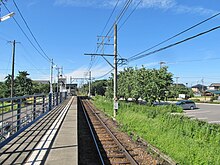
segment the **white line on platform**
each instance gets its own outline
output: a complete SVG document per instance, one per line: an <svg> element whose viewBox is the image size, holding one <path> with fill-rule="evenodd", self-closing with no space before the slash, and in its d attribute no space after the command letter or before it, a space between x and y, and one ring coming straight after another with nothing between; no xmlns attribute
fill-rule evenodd
<svg viewBox="0 0 220 165"><path fill-rule="evenodd" d="M61 113L54 122L50 128L45 134L41 140L35 148L31 155L25 164L26 165L36 165L41 164L46 153L53 139L54 138L57 131L61 124L72 102L73 98L72 96L72 98L65 107Z"/></svg>

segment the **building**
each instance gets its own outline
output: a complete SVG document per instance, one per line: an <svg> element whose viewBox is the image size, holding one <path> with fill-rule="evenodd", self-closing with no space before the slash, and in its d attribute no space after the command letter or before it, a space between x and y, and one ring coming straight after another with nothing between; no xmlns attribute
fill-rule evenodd
<svg viewBox="0 0 220 165"><path fill-rule="evenodd" d="M210 90L220 90L220 83L213 83L207 88Z"/></svg>
<svg viewBox="0 0 220 165"><path fill-rule="evenodd" d="M201 94L207 90L207 86L199 84L192 86L191 88L194 94Z"/></svg>
<svg viewBox="0 0 220 165"><path fill-rule="evenodd" d="M68 94L71 95L76 95L77 93L77 84L66 84L66 89Z"/></svg>

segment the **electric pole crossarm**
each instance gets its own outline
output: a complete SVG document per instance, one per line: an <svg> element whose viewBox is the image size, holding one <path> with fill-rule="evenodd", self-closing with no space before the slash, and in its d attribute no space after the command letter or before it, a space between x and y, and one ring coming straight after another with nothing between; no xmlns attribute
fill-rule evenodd
<svg viewBox="0 0 220 165"><path fill-rule="evenodd" d="M113 56L114 58L114 55L110 54L89 54L85 53L84 55L95 56Z"/></svg>
<svg viewBox="0 0 220 165"><path fill-rule="evenodd" d="M113 46L114 44L102 43L96 43L99 45L104 45Z"/></svg>

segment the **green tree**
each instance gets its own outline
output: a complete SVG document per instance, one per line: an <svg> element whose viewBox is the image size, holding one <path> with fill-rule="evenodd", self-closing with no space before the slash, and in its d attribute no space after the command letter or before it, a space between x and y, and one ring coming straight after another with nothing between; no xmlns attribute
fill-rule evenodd
<svg viewBox="0 0 220 165"><path fill-rule="evenodd" d="M33 82L33 86L32 93L38 94L37 93L39 94L40 93L49 93L50 89L50 84L44 84L36 82Z"/></svg>
<svg viewBox="0 0 220 165"><path fill-rule="evenodd" d="M130 98L134 98L137 102L139 98L145 99L147 102L152 103L156 100L160 101L165 99L168 91L170 89L168 88L172 83L172 74L168 72L167 67L164 67L158 70L154 69L147 69L143 67L139 69L137 68L125 68L124 71L119 72L118 79L118 97L123 97L126 101L130 96ZM113 75L108 82L108 89L106 93L109 98L111 91L113 95Z"/></svg>
<svg viewBox="0 0 220 165"><path fill-rule="evenodd" d="M19 73L17 77L16 75L15 82L15 95L18 96L29 95L33 93L32 90L33 92L32 86L33 88L33 84L31 79L26 76L28 76L30 75L26 72L28 71L19 71Z"/></svg>
<svg viewBox="0 0 220 165"><path fill-rule="evenodd" d="M107 84L107 80L97 80L93 82L92 81L91 88L91 94L93 95L97 95L95 94L99 95L104 96L106 91Z"/></svg>

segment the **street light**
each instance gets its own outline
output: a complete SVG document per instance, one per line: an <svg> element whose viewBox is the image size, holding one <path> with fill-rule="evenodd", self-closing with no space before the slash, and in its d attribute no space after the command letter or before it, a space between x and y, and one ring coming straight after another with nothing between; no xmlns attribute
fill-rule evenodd
<svg viewBox="0 0 220 165"><path fill-rule="evenodd" d="M15 13L13 12L10 13L2 17L0 17L0 22L4 21L12 17L12 15L13 17Z"/></svg>

